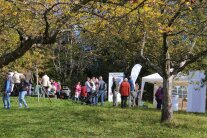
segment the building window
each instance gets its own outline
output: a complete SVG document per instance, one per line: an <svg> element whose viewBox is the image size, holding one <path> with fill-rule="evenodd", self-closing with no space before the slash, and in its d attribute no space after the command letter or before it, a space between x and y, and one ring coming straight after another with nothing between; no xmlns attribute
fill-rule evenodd
<svg viewBox="0 0 207 138"><path fill-rule="evenodd" d="M172 95L178 95L180 99L181 98L187 98L187 87L185 86L174 86L172 91Z"/></svg>

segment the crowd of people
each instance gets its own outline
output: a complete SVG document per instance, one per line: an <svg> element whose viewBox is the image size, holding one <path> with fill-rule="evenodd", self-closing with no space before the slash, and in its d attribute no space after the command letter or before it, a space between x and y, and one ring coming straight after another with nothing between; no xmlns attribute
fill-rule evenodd
<svg viewBox="0 0 207 138"><path fill-rule="evenodd" d="M84 103L92 105L97 105L99 97L100 97L101 105L105 104L104 103L104 99L106 87L106 83L103 80L102 76L100 76L99 79L94 77L90 78L88 76L87 80L84 85L83 84L82 86L80 81L75 84L74 89L74 100L78 102L79 101L82 103ZM45 74L40 81L43 88L47 95L57 95L57 98L60 98L61 94L61 86L60 82L57 82L53 80L50 80L48 76ZM73 96L70 98L72 98Z"/></svg>
<svg viewBox="0 0 207 138"><path fill-rule="evenodd" d="M77 83L75 87L75 101L77 101L81 100L82 103L84 103L92 105L98 105L99 97L100 99L102 107L104 105L104 101L105 91L107 87L106 88L106 84L103 80L102 76L100 76L99 79L94 77L91 78L87 77L87 81L86 81L84 86L81 86L80 82Z"/></svg>
<svg viewBox="0 0 207 138"><path fill-rule="evenodd" d="M84 85L81 85L81 82L77 82L77 83L74 88L75 93L74 94L74 99L75 101L79 101L83 104L95 105L99 105L98 104L100 100L100 105L103 106L107 87L105 82L103 80L102 76L98 77L100 78L93 77L91 78L87 77L87 79ZM31 93L31 85L30 81L26 75L16 72L9 72L5 81L3 98L4 108L9 109L10 109L11 106L10 101L10 95L13 93L17 93L19 101L19 108L22 108L22 104L27 108L28 108L27 101L26 103L25 96L26 94L30 95ZM128 80L126 77L120 85L117 81L116 78L113 78L113 83L111 87L111 89L113 97L113 106L118 106L117 96L119 92L121 95L121 107L124 108L127 106L127 99L129 99L129 107L136 106L138 103L139 97L140 95L139 86L136 82L134 86L134 83L130 76ZM57 95L57 98L60 98L61 94L61 86L60 82L54 81L55 80L49 78L45 73L40 80L39 78L39 82L44 91L44 94L46 94L46 96L53 95Z"/></svg>
<svg viewBox="0 0 207 138"><path fill-rule="evenodd" d="M26 95L30 87L30 85L28 81L26 81L25 75L21 74L17 72L9 72L6 77L4 85L3 100L4 108L6 109L10 109L11 107L10 101L10 97L11 93L15 90L14 89L18 91L18 98L19 104L19 108L22 108L22 104L26 107L24 108L28 108L28 107L27 103L25 99L25 95Z"/></svg>
<svg viewBox="0 0 207 138"><path fill-rule="evenodd" d="M28 78L26 74L19 73L15 71L13 74L13 72L9 72L6 77L4 85L3 100L4 108L7 109L11 109L10 98L11 95L18 96L19 104L19 108L22 108L22 103L27 109L28 107L27 103L25 99L25 95L31 95L31 91L32 85L30 79L26 79ZM101 98L101 105L105 104L104 103L104 97L106 88L106 84L103 80L101 75L99 78L92 77L91 80L88 76L86 83L82 87L79 81L75 86L75 93L74 97L76 102L80 100L83 104L84 103L92 105L97 105L99 97ZM60 98L62 88L60 82L54 81L55 80L49 78L45 73L39 80L36 85L40 85L43 89L43 94L44 94L48 97L51 95L57 95L57 98Z"/></svg>
<svg viewBox="0 0 207 138"><path fill-rule="evenodd" d="M28 109L27 101L26 103L25 96L27 95L31 95L32 87L32 80L31 82L32 75L31 73L25 74L19 73L15 71L16 72L8 72L8 75L7 73L6 78L4 84L3 101L4 107L5 109L9 109L11 108L10 97L11 95L15 96L19 96L18 97L19 108L22 108L22 103L26 109L27 107ZM51 93L53 95L57 95L58 99L60 96L61 87L60 82L57 82L51 79L51 81L47 75L44 75L39 81L44 91L44 95L45 93L48 97Z"/></svg>
<svg viewBox="0 0 207 138"><path fill-rule="evenodd" d="M121 96L121 108L126 108L127 106L127 99L129 99L129 107L133 107L139 104L140 96L140 92L138 83L135 83L135 86L133 81L130 75L129 79L127 78L124 79L123 82L121 82L120 86L114 77L113 79L112 89L113 97L113 106L118 106L117 97L118 92L120 92Z"/></svg>
<svg viewBox="0 0 207 138"><path fill-rule="evenodd" d="M40 84L43 88L44 93L42 94L44 94L48 97L51 95L57 95L57 98L61 98L60 97L61 94L60 94L62 87L59 81L55 81L55 80L49 78L48 75L44 74L41 79L40 79L38 84Z"/></svg>
<svg viewBox="0 0 207 138"><path fill-rule="evenodd" d="M85 81L85 85L81 86L80 82L77 83L75 87L75 101L81 101L81 103L84 103L92 105L98 105L99 98L102 106L104 105L104 101L105 91L107 87L105 82L103 80L102 76L100 76L99 79L94 77L90 78L88 77L86 83ZM113 82L112 87L111 85L111 90L113 97L113 106L117 107L118 105L118 93L122 94L121 95L121 106L122 108L126 108L127 106L127 99L129 99L129 107L133 107L137 105L140 98L140 92L138 83L135 83L135 86L133 81L130 76L128 80L126 77L120 85L116 79L117 78L112 78Z"/></svg>

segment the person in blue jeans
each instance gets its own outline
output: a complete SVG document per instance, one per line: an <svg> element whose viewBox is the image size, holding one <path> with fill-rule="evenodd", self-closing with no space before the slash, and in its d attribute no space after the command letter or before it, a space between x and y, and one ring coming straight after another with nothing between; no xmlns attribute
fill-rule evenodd
<svg viewBox="0 0 207 138"><path fill-rule="evenodd" d="M12 79L9 73L6 80L5 79L4 87L3 100L4 108L6 109L10 109L11 105L10 102L10 98L12 87Z"/></svg>
<svg viewBox="0 0 207 138"><path fill-rule="evenodd" d="M97 104L98 102L98 98L101 97L101 105L103 106L104 105L104 101L105 89L105 81L104 83L103 79L101 75L99 78L99 89L98 96L96 100Z"/></svg>
<svg viewBox="0 0 207 138"><path fill-rule="evenodd" d="M25 99L25 95L26 95L29 88L29 84L24 78L23 76L21 79L19 94L19 108L22 108L22 104L24 104L25 108L29 108L28 107L27 103Z"/></svg>
<svg viewBox="0 0 207 138"><path fill-rule="evenodd" d="M130 89L129 102L129 107L134 106L135 106L135 94L134 83L131 76L129 76L129 80L128 81L130 85ZM132 103L132 101L133 101L133 102Z"/></svg>

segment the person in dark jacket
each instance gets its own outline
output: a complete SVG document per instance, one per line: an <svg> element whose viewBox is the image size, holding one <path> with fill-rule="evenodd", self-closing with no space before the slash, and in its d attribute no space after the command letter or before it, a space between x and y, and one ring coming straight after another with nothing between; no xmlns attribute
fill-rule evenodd
<svg viewBox="0 0 207 138"><path fill-rule="evenodd" d="M128 80L126 77L122 83L121 83L119 91L120 91L121 97L121 107L124 108L126 107L127 97L129 96L130 92L130 83L129 85Z"/></svg>
<svg viewBox="0 0 207 138"><path fill-rule="evenodd" d="M101 106L105 105L104 104L104 100L105 90L105 85L106 85L104 81L103 80L102 76L99 77L99 83L98 81L99 85L98 98L101 97ZM97 98L97 102L98 104L98 100Z"/></svg>
<svg viewBox="0 0 207 138"><path fill-rule="evenodd" d="M3 100L4 108L6 109L10 109L11 105L10 102L10 98L12 87L12 77L11 79L10 74L8 74L6 81L5 79L4 87Z"/></svg>
<svg viewBox="0 0 207 138"><path fill-rule="evenodd" d="M160 86L157 90L155 94L155 96L157 103L157 109L160 110L162 105L162 101L164 96L163 92L163 88Z"/></svg>
<svg viewBox="0 0 207 138"><path fill-rule="evenodd" d="M87 81L85 83L87 94L87 99L86 103L89 104L93 103L92 102L92 89L90 77L87 77Z"/></svg>
<svg viewBox="0 0 207 138"><path fill-rule="evenodd" d="M24 104L25 108L29 108L28 107L27 103L25 99L25 94L26 96L28 89L29 91L29 86L30 84L26 81L24 77L22 77L21 80L20 84L19 97L19 108L22 108L22 102Z"/></svg>
<svg viewBox="0 0 207 138"><path fill-rule="evenodd" d="M113 96L113 106L118 106L117 96L118 90L118 86L119 88L118 83L114 77L113 78L113 83L111 88Z"/></svg>

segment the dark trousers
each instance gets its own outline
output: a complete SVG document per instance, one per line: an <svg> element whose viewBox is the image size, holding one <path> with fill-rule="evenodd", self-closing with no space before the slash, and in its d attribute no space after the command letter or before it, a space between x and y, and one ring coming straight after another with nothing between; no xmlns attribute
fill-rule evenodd
<svg viewBox="0 0 207 138"><path fill-rule="evenodd" d="M61 97L60 92L61 91L57 91L57 93L56 91L57 99L60 99L60 95Z"/></svg>
<svg viewBox="0 0 207 138"><path fill-rule="evenodd" d="M157 103L157 109L161 109L162 101L161 99L156 99Z"/></svg>
<svg viewBox="0 0 207 138"><path fill-rule="evenodd" d="M126 107L127 99L128 96L121 96L121 108L125 108Z"/></svg>
<svg viewBox="0 0 207 138"><path fill-rule="evenodd" d="M91 92L87 92L87 99L86 104L92 104L92 93Z"/></svg>
<svg viewBox="0 0 207 138"><path fill-rule="evenodd" d="M18 96L20 87L20 83L16 83L15 82L13 91L12 96Z"/></svg>

